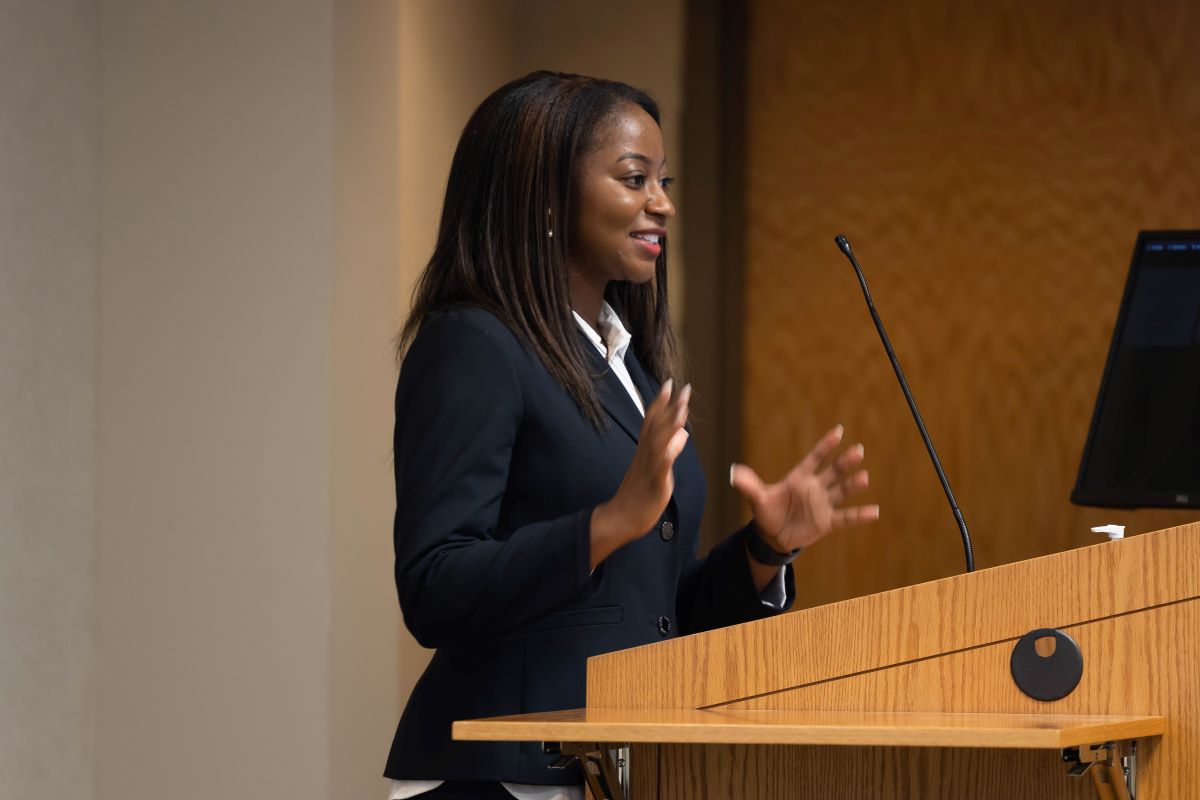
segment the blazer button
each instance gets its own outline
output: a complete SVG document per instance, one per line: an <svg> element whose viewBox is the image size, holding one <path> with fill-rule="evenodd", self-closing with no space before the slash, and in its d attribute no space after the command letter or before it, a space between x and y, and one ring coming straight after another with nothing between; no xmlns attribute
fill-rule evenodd
<svg viewBox="0 0 1200 800"><path fill-rule="evenodd" d="M673 537L675 533L675 525L669 520L661 523L660 528L660 536L663 541L670 541Z"/></svg>
<svg viewBox="0 0 1200 800"><path fill-rule="evenodd" d="M671 620L666 616L660 616L657 620L657 628L660 634L664 637L668 635L671 629Z"/></svg>

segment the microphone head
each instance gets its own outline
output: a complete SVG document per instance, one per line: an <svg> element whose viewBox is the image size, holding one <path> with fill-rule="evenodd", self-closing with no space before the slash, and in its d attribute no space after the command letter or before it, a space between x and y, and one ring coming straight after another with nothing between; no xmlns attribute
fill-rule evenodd
<svg viewBox="0 0 1200 800"><path fill-rule="evenodd" d="M840 234L835 237L835 242L840 250L849 258L852 254L851 246L844 234Z"/></svg>

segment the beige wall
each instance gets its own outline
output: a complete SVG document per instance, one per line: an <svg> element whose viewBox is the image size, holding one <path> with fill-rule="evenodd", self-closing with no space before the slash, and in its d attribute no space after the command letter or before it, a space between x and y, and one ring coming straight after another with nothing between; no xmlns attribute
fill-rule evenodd
<svg viewBox="0 0 1200 800"><path fill-rule="evenodd" d="M398 5L392 0L345 0L334 3L334 233L330 456L331 518L329 553L330 591L329 798L381 797L383 760L394 731L397 690L396 602L392 574L391 522L394 506L391 468L394 374L392 341L403 310L397 305L398 197Z"/></svg>
<svg viewBox="0 0 1200 800"><path fill-rule="evenodd" d="M0 4L0 798L93 797L94 654L93 631L95 348L97 137L98 16L94 3L65 0L21 0Z"/></svg>
<svg viewBox="0 0 1200 800"><path fill-rule="evenodd" d="M402 631L392 585L390 435L395 367L390 349L413 279L429 252L453 144L472 107L499 83L540 66L615 76L648 87L662 99L671 142L678 113L682 3L639 9L634 5L326 0L162 4L153 0L112 0L97 10L86 4L25 3L6 7L0 30L3 73L0 165L0 311L12 335L3 337L0 470L0 621L11 658L0 661L0 795L25 798L379 797L386 785L379 775L403 697L428 657ZM635 47L617 17L636 13L655 30Z"/></svg>
<svg viewBox="0 0 1200 800"><path fill-rule="evenodd" d="M99 651L98 797L107 800L161 797L323 797L328 780L331 473L331 259L333 85L331 11L326 2L164 4L150 0L119 0L103 4L103 173L101 211L98 635Z"/></svg>
<svg viewBox="0 0 1200 800"><path fill-rule="evenodd" d="M380 774L396 713L396 614L390 567L392 337L401 317L396 304L397 6L389 1L232 3L194 7L128 0L104 6L104 172L102 212L100 495L100 797L379 796L384 786Z"/></svg>

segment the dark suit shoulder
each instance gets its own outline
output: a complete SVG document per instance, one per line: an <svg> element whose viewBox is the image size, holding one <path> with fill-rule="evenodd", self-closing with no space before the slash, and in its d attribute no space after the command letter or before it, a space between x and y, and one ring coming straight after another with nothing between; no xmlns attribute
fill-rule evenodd
<svg viewBox="0 0 1200 800"><path fill-rule="evenodd" d="M524 360L524 351L516 337L495 315L481 308L457 308L432 313L422 323L401 363L400 376L401 387L415 382L424 385L431 379L460 387L479 384L502 385L516 385L520 383L518 372Z"/></svg>
<svg viewBox="0 0 1200 800"><path fill-rule="evenodd" d="M520 344L516 336L502 321L489 311L475 307L462 307L434 312L423 321L413 342L414 349L418 344L440 346L480 346L490 349L498 348L510 352L520 351Z"/></svg>

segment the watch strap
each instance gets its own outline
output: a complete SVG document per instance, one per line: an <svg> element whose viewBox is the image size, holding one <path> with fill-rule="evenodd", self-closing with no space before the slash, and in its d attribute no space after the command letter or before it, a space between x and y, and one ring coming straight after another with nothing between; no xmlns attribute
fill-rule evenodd
<svg viewBox="0 0 1200 800"><path fill-rule="evenodd" d="M782 553L775 550L762 539L755 524L752 522L743 528L743 538L750 555L758 563L768 566L783 566L792 562L804 548L797 548L788 553Z"/></svg>

